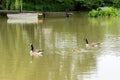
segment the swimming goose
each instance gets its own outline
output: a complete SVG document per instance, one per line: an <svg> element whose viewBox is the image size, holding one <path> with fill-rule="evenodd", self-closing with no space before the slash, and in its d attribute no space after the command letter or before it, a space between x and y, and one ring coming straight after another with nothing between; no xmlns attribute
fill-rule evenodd
<svg viewBox="0 0 120 80"><path fill-rule="evenodd" d="M87 38L84 39L86 43L86 48L90 48L88 49L92 48L95 48L100 46L100 43L99 42L93 43L89 43Z"/></svg>
<svg viewBox="0 0 120 80"><path fill-rule="evenodd" d="M34 50L33 44L31 42L30 44L31 48L30 52L30 56L37 56L35 57L39 56L43 56L42 52L43 54L43 50Z"/></svg>

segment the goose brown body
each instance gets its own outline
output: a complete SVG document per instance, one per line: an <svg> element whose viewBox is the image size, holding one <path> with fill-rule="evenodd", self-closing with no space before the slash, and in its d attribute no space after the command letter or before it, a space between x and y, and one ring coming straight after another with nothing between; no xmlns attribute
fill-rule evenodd
<svg viewBox="0 0 120 80"><path fill-rule="evenodd" d="M95 44L95 42L91 43L88 42L87 38L85 38L86 46L86 48L95 48L100 46L100 42L96 42Z"/></svg>
<svg viewBox="0 0 120 80"><path fill-rule="evenodd" d="M31 42L30 47L31 45L30 56L43 56L43 50L41 50L37 49L39 50L35 50L32 43Z"/></svg>

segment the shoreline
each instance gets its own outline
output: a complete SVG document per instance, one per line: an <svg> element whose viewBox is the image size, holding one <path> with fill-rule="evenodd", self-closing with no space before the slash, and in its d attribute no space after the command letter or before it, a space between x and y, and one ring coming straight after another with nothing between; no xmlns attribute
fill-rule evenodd
<svg viewBox="0 0 120 80"><path fill-rule="evenodd" d="M22 13L24 14L27 13L25 14L30 13L34 13L38 14L38 18L39 17L43 16L45 18L47 16L64 16L68 17L74 13L72 11L66 12L67 11L63 12L48 12L34 11L25 11L11 10L0 10L0 16L5 17L7 17L8 14L14 14L12 15L16 14L14 15Z"/></svg>

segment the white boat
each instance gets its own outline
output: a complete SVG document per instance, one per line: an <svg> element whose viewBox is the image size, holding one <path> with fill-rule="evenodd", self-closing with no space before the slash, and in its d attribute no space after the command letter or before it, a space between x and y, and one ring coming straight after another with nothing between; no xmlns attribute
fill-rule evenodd
<svg viewBox="0 0 120 80"><path fill-rule="evenodd" d="M38 13L16 13L14 14L7 14L8 19L38 19Z"/></svg>

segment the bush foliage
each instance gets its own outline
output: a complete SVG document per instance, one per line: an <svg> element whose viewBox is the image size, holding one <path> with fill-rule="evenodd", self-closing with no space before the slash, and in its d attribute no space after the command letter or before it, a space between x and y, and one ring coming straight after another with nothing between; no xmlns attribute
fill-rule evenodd
<svg viewBox="0 0 120 80"><path fill-rule="evenodd" d="M102 8L97 8L96 10L94 9L87 14L91 17L106 16L117 16L118 14L118 12L115 8L111 7L104 7Z"/></svg>

